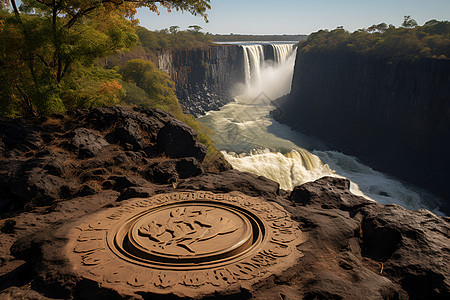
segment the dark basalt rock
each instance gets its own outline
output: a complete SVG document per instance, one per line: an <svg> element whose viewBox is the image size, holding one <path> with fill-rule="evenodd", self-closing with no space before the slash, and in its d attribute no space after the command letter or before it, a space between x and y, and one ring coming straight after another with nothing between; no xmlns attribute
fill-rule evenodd
<svg viewBox="0 0 450 300"><path fill-rule="evenodd" d="M179 181L178 180L179 176L176 170L176 160L169 160L167 161L157 162L149 166L148 170L145 174L146 178L152 182L161 184L165 184Z"/></svg>
<svg viewBox="0 0 450 300"><path fill-rule="evenodd" d="M89 124L93 124L96 128L103 129L107 129L116 126L116 128L121 128L116 133L117 135L108 136L115 142L119 141L123 143L134 143L141 144L143 139L148 139L149 142L154 142L159 131L168 121L176 118L171 114L158 109L144 110L136 108L132 110L121 107L106 107L104 108L96 108L90 111L80 111L72 112L76 115L80 114L86 118ZM145 137L140 134L140 132L145 133Z"/></svg>
<svg viewBox="0 0 450 300"><path fill-rule="evenodd" d="M158 161L164 165L164 161L172 161L170 158L161 157L161 148L169 155L183 158L169 163L174 167L174 179L154 180L155 183L175 182L180 178L187 178L200 174L203 167L199 161L203 160L207 148L198 142L196 132L176 119L173 115L158 109L147 110L118 107L88 109L83 109L70 112L66 115L58 115L42 120L14 121L0 120L0 192L3 196L0 200L0 208L19 209L27 205L47 205L58 200L98 193L102 187L122 191L132 186L147 186L152 185L141 177L145 172L149 173L148 166L152 165L156 168L154 172L166 171L153 164ZM225 164L223 157L215 162L209 163L208 168L219 169ZM106 180L113 175L124 176L125 179ZM45 137L45 145L41 137Z"/></svg>
<svg viewBox="0 0 450 300"><path fill-rule="evenodd" d="M107 179L112 182L112 188L117 191L121 191L130 187L137 186L149 186L150 184L149 182L142 178L138 176L134 176L133 175L129 176L112 176Z"/></svg>
<svg viewBox="0 0 450 300"><path fill-rule="evenodd" d="M378 170L395 176L430 191L443 199L442 211L450 215L450 177L448 173L450 166L450 105L450 59L423 58L414 60L384 58L341 51L308 51L307 53L299 51L297 55L291 94L276 100L277 109L271 113L277 121L287 125L305 134L317 137L330 144L341 152L356 156L368 165Z"/></svg>
<svg viewBox="0 0 450 300"><path fill-rule="evenodd" d="M221 174L208 173L192 178L181 181L178 186L179 189L200 190L204 190L216 192L223 192L238 191L251 196L261 196L269 198L275 198L279 193L279 185L278 183L264 177L248 173L236 171L237 170L231 170L220 173Z"/></svg>
<svg viewBox="0 0 450 300"><path fill-rule="evenodd" d="M105 147L110 144L99 134L91 130L84 128L78 128L68 135L72 136L69 142L69 148L75 150L81 158L85 158L94 157Z"/></svg>
<svg viewBox="0 0 450 300"><path fill-rule="evenodd" d="M63 177L66 171L69 167L66 160L66 157L62 156L49 156L41 159L41 163L40 164L42 167L48 174L53 175L59 177Z"/></svg>
<svg viewBox="0 0 450 300"><path fill-rule="evenodd" d="M206 146L199 143L196 139L197 135L195 131L183 123L172 120L165 125L158 133L157 140L158 149L162 152L173 158L193 157L202 162L206 154Z"/></svg>
<svg viewBox="0 0 450 300"><path fill-rule="evenodd" d="M150 188L144 187L130 187L123 191L117 199L117 201L122 201L127 200L133 198L145 198L153 196L155 194L155 190Z"/></svg>
<svg viewBox="0 0 450 300"><path fill-rule="evenodd" d="M113 133L107 137L113 141L118 142L124 145L129 144L131 145L133 150L137 151L142 150L145 144L144 140L140 134L139 130L139 126L137 122L132 119L128 118L124 120L124 124L117 126Z"/></svg>
<svg viewBox="0 0 450 300"><path fill-rule="evenodd" d="M197 176L203 173L203 169L201 165L198 160L192 157L187 158L175 159L157 162L149 166L147 171L145 173L146 178L152 182L162 184L173 183L178 182L178 179L184 179Z"/></svg>
<svg viewBox="0 0 450 300"><path fill-rule="evenodd" d="M312 299L426 299L447 299L450 295L450 261L448 257L448 244L450 240L450 222L425 210L409 211L395 205L383 205L349 194L347 180L327 177L295 188L290 196L291 200L301 205L291 208L293 217L299 221L312 239L299 248L305 252L305 260L299 269L295 271L298 276L313 277L314 281L308 284L305 291L305 298ZM324 259L334 257L333 261L329 260L325 271L314 261ZM366 290L356 291L364 286ZM312 250L324 247L321 251Z"/></svg>
<svg viewBox="0 0 450 300"><path fill-rule="evenodd" d="M2 184L7 191L7 196L14 198L17 202L25 204L29 202L32 202L36 204L48 204L60 197L60 191L65 182L59 177L47 173L47 172L38 166L24 172L19 172L15 175L21 174L20 177L14 177L5 183ZM26 168L27 164L24 165Z"/></svg>
<svg viewBox="0 0 450 300"><path fill-rule="evenodd" d="M82 197L86 196L93 195L97 194L99 191L99 189L91 185L87 184L83 184L79 190L77 194L77 196Z"/></svg>
<svg viewBox="0 0 450 300"><path fill-rule="evenodd" d="M66 231L57 229L71 224L79 218L106 208L126 205L129 199L173 192L211 191L218 194L238 192L283 206L289 218L294 219L304 234L304 239L296 248L304 254L290 268L275 276L268 276L264 281L236 292L237 297L266 299L450 299L450 234L450 221L425 210L409 211L395 205L382 205L351 194L348 180L328 177L296 187L291 193L280 190L278 184L266 178L233 170L220 171L223 161L216 162L215 173L211 173L199 160L198 151L202 152L194 135L185 125L179 123L170 115L158 110L132 110L121 108L104 108L100 109L74 111L68 116L50 121L70 132L80 128L101 136L100 132L110 132L132 120L138 124L144 150L136 151L133 145L127 149L124 142L117 140L104 148L94 157L81 157L63 147L68 142L66 134L45 132L53 137L40 149L22 148L22 140L3 142L9 138L2 135L4 157L0 157L0 214L5 221L0 221L0 297L40 297L86 299L122 299L124 296L90 281L71 275L71 265L59 255L65 251ZM185 157L170 158L144 149L160 149L159 142L164 139L161 132L166 125L177 133L179 129L181 141L189 142L190 148L183 149ZM173 149L175 139L169 138L168 149ZM148 294L137 294L142 298L155 296ZM27 128L35 125L13 124ZM50 127L43 123L42 128Z"/></svg>
<svg viewBox="0 0 450 300"><path fill-rule="evenodd" d="M304 196L301 205L270 193L270 198L283 206L299 224L306 237L297 248L305 255L280 275L272 276L246 290L245 297L255 299L380 299L448 299L450 294L448 248L450 225L448 221L425 210L409 211L395 205L383 205L349 194L346 180L327 177L316 181L302 185L296 190L308 191L310 196ZM58 298L83 294L83 299L118 296L114 291L93 285L88 285L95 297L81 293L87 286L75 277L66 276L71 273L67 265L54 250L63 245L65 231L57 230L55 226L55 230L47 229L37 233L28 229L29 235L18 240L11 249L12 253L16 258L25 260L32 266L35 273L32 285L46 296ZM67 216L66 209L76 216L80 216L80 212L72 209L77 206L75 200L68 200L66 206L62 206L50 212L49 217L56 221ZM140 187L131 187L122 193L118 200L123 201L136 196L147 197L154 194L153 190ZM230 181L231 174L238 181L249 181L249 174L236 172L229 174L214 174L215 182ZM254 180L252 185L243 183L248 187L246 193L260 193L258 183L267 185L269 181L250 176ZM35 218L33 213L26 213L15 219L21 224L27 219ZM90 200L86 199L87 203L94 203L104 195L96 195ZM298 193L292 192L289 198L296 199ZM211 174L204 174L202 182ZM321 208L324 203L328 205L327 209ZM42 228L38 221L36 229ZM122 205L116 202L113 206ZM96 209L91 206L91 212Z"/></svg>
<svg viewBox="0 0 450 300"><path fill-rule="evenodd" d="M176 161L176 169L178 174L181 179L184 179L197 176L203 173L203 169L201 165L197 159L193 157L189 157L185 158L182 158Z"/></svg>
<svg viewBox="0 0 450 300"><path fill-rule="evenodd" d="M0 121L0 144L2 149L9 151L25 152L27 151L39 149L43 145L43 141L38 133L38 129L31 127L27 127L20 121L11 122L5 121Z"/></svg>
<svg viewBox="0 0 450 300"><path fill-rule="evenodd" d="M372 203L369 201L361 201L361 198L350 193L350 181L346 179L331 177L325 177L315 181L315 185L307 184L295 187L290 196L290 200L295 203L302 205L311 205L320 203L321 208L326 209L340 209L344 210L348 207L352 207L356 203L362 205Z"/></svg>

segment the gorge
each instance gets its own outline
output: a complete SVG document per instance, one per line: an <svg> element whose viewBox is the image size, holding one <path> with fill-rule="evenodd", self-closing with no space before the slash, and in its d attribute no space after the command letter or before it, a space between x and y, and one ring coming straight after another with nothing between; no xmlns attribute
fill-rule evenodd
<svg viewBox="0 0 450 300"><path fill-rule="evenodd" d="M352 191L381 203L396 203L410 209L427 208L440 214L440 200L430 193L405 182L401 182L393 177L374 170L354 157L338 152L327 143L310 136L323 137L312 132L305 131L309 136L293 131L270 117L269 112L275 109L271 101L289 93L292 85L293 89L291 95L299 90L297 77L293 77L296 54L294 44L271 43L238 43L230 45L217 45L207 50L186 51L176 52L172 58L164 55L159 67L172 75L177 85L180 102L188 111L197 114L209 111L199 119L215 132L212 137L218 150L222 150L227 160L238 170L250 172L267 177L280 183L282 188L289 190L300 184L318 179L323 176L338 176L350 179ZM295 120L300 116L299 107L278 107L289 112ZM327 121L318 129L326 126L339 130L340 126L333 126ZM397 175L398 173L379 168L389 174ZM365 140L358 144L369 147ZM324 91L319 85L313 90ZM311 71L311 76L322 74ZM299 72L298 62L294 72ZM316 117L317 123L322 118ZM342 118L346 120L352 120L347 117ZM391 156L395 155L393 149Z"/></svg>

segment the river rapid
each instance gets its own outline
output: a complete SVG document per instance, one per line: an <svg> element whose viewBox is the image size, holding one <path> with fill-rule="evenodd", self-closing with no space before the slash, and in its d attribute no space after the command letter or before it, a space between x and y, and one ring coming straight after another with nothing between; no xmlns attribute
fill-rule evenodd
<svg viewBox="0 0 450 300"><path fill-rule="evenodd" d="M440 215L444 215L439 209L439 199L427 192L390 176L374 170L358 161L357 158L335 151L324 142L292 130L287 126L279 123L270 117L270 111L275 109L271 101L289 93L291 86L296 54L296 46L292 43L273 43L274 60L266 60L262 44L253 43L242 43L241 47L244 55L245 81L234 88L235 101L224 106L218 111L211 111L198 119L215 133L212 138L216 146L235 169L267 177L279 183L282 189L291 190L296 186L327 176L343 177L350 180L352 193L383 204L397 204L409 209L426 208Z"/></svg>

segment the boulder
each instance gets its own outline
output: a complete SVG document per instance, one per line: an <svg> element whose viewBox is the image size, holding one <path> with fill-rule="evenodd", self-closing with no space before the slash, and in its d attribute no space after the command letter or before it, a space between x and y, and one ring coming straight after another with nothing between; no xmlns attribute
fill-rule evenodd
<svg viewBox="0 0 450 300"><path fill-rule="evenodd" d="M118 124L115 129L114 132L107 136L108 140L112 142L119 143L123 145L127 145L127 144L131 145L132 149L136 151L142 150L144 148L145 144L144 140L139 132L140 130L138 123L134 119L128 118Z"/></svg>
<svg viewBox="0 0 450 300"><path fill-rule="evenodd" d="M171 119L176 118L171 114L158 109L154 109L148 110L136 108L130 109L122 107L103 107L101 108L95 108L88 112L86 118L89 124L93 124L100 129L108 129L112 127L121 128L117 133L119 138L130 141L136 141L140 144L141 142L136 133L140 133L135 130L135 124L138 124L142 131L142 137L148 138L150 142L155 142L157 134L162 127Z"/></svg>
<svg viewBox="0 0 450 300"><path fill-rule="evenodd" d="M193 157L201 162L205 158L207 147L198 142L196 132L185 124L179 121L171 120L158 132L157 139L157 144L159 151L173 158Z"/></svg>
<svg viewBox="0 0 450 300"><path fill-rule="evenodd" d="M154 183L161 184L165 184L179 181L178 180L179 176L176 169L176 160L168 160L154 163L150 165L145 173L147 179Z"/></svg>
<svg viewBox="0 0 450 300"><path fill-rule="evenodd" d="M308 233L309 239L299 249L304 252L305 256L287 277L279 280L289 280L301 276L308 284L303 286L304 299L448 299L450 295L450 261L448 257L450 240L449 235L450 223L448 218L439 217L426 210L410 211L396 205L384 205L350 194L348 180L329 177L324 177L314 182L310 182L295 188L290 196L293 206L289 208L294 219L301 223L301 228ZM309 283L306 278L314 278ZM327 261L324 265L318 261Z"/></svg>
<svg viewBox="0 0 450 300"><path fill-rule="evenodd" d="M23 177L12 179L9 183L9 189L12 195L16 196L22 203L32 202L41 205L48 204L60 198L61 187L65 184L65 181L59 177L49 174L41 168L36 167L24 173Z"/></svg>
<svg viewBox="0 0 450 300"><path fill-rule="evenodd" d="M189 157L185 158L182 158L176 161L176 170L179 176L179 178L184 179L197 176L203 173L203 169L201 165L197 159L193 157Z"/></svg>
<svg viewBox="0 0 450 300"><path fill-rule="evenodd" d="M17 120L13 122L1 121L0 124L0 137L2 148L6 151L10 151L15 150L19 152L24 152L32 150L36 150L43 146L43 142L40 136L37 128L28 127L20 121Z"/></svg>
<svg viewBox="0 0 450 300"><path fill-rule="evenodd" d="M184 179L197 176L203 173L203 169L201 165L198 160L192 157L187 157L189 158L174 159L162 161L157 162L150 165L145 173L146 178L155 183L164 184L176 182L180 179Z"/></svg>
<svg viewBox="0 0 450 300"><path fill-rule="evenodd" d="M316 205L320 204L320 207L324 209L345 209L345 207L350 206L355 203L361 205L365 203L372 203L369 201L362 201L362 198L356 196L351 193L349 189L350 187L350 182L348 179L332 177L324 177L311 183L309 183L295 187L290 196L290 200L295 203L301 205Z"/></svg>
<svg viewBox="0 0 450 300"><path fill-rule="evenodd" d="M89 129L83 128L76 129L70 134L71 138L68 143L69 143L69 147L77 152L80 158L85 158L94 157L105 147L110 144L99 134Z"/></svg>

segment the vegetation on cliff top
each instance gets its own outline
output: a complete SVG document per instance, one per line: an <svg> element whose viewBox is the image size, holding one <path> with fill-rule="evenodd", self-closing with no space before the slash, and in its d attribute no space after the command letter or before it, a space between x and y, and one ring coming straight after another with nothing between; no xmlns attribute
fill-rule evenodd
<svg viewBox="0 0 450 300"><path fill-rule="evenodd" d="M326 30L321 30L310 35L306 41L299 43L299 51L302 53L307 53L337 51L343 53L355 53L387 58L394 59L416 59L424 57L428 57L442 59L450 59L450 22L431 20L427 22L422 26L417 26L416 22L406 15L401 28L396 28L392 25L387 25L383 23L377 25L373 25L366 29L361 29L351 33L341 28L330 31Z"/></svg>
<svg viewBox="0 0 450 300"><path fill-rule="evenodd" d="M307 35L268 35L253 35L231 34L227 35L215 34L208 34L211 40L215 42L235 42L256 41L260 42L267 41L274 42L281 41L279 42L286 41L302 41L307 39Z"/></svg>
<svg viewBox="0 0 450 300"><path fill-rule="evenodd" d="M164 29L159 31L151 31L143 27L137 27L136 32L139 38L142 47L150 51L158 51L172 49L188 49L199 48L211 45L211 40L208 35L200 31L202 28L197 25L192 25L186 30L179 30L179 26L172 26L168 29Z"/></svg>
<svg viewBox="0 0 450 300"><path fill-rule="evenodd" d="M2 115L11 116L29 116L44 115L76 108L118 104L123 91L120 82L120 74L112 70L108 70L95 66L96 59L128 49L138 44L139 39L135 29L137 22L134 18L137 8L145 7L158 14L158 6L155 1L147 0L136 1L132 0L95 0L91 1L65 0L54 1L46 0L35 0L23 1L18 8L15 0L1 2L0 11L0 73L0 106ZM205 11L210 8L209 0L167 0L158 2L160 6L169 10L173 9L187 11L195 15L206 16Z"/></svg>
<svg viewBox="0 0 450 300"><path fill-rule="evenodd" d="M158 14L158 8L155 1L107 0L82 1L72 0L46 1L31 0L25 1L18 8L15 1L0 2L0 115L8 117L26 117L43 116L72 109L121 104L150 108L157 107L172 113L197 131L201 142L208 146L213 154L217 154L207 134L207 128L202 128L194 117L183 113L176 97L173 83L167 74L160 71L149 61L137 60L128 61L124 66L107 69L98 66L97 59L129 49L139 44L151 51L181 47L190 48L208 44L209 40L201 31L199 26L192 26L186 31L179 31L177 26L158 32L152 32L138 26L134 16L138 7L145 7ZM210 8L209 0L157 1L162 8L181 10L206 17L205 11Z"/></svg>
<svg viewBox="0 0 450 300"><path fill-rule="evenodd" d="M172 113L180 120L187 124L192 128L197 131L198 135L199 141L212 149L213 144L208 135L209 131L207 127L198 122L192 115L184 114L178 101L176 96L174 83L167 74L156 69L153 62L137 59L129 61L117 70L122 77L122 84L124 91L123 101L127 104L132 105L136 105L145 108L159 108Z"/></svg>

